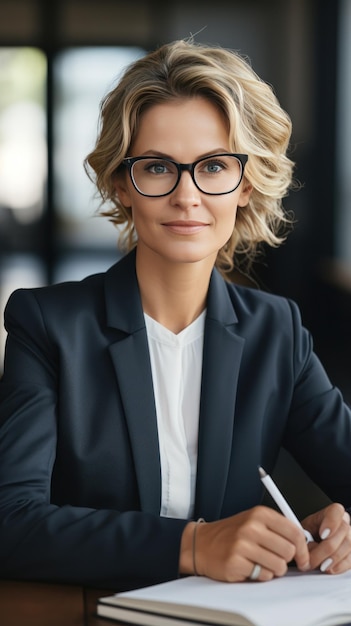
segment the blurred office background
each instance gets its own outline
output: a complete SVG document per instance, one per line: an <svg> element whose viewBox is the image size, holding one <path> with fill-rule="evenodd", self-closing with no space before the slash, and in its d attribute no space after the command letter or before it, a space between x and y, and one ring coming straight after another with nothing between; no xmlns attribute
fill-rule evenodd
<svg viewBox="0 0 351 626"><path fill-rule="evenodd" d="M95 140L100 100L129 62L164 42L198 33L195 39L236 49L248 56L259 75L273 85L278 98L293 119L292 155L297 164L296 176L303 186L300 191L291 193L285 202L286 209L294 211L298 223L284 246L277 250L268 250L254 267L255 280L262 288L291 297L300 305L305 323L313 332L316 348L334 381L350 401L351 236L351 0L231 0L203 1L176 0L0 0L0 317L10 292L17 287L36 286L64 280L76 279L108 267L118 258L117 231L107 220L96 216L98 204L94 191L83 170L82 162ZM0 375L6 333L0 332Z"/></svg>

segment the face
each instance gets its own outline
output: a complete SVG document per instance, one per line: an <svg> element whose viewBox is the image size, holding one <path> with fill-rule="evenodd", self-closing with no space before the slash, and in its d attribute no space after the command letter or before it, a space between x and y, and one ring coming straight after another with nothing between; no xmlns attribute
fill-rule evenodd
<svg viewBox="0 0 351 626"><path fill-rule="evenodd" d="M228 241L234 229L237 207L247 205L251 188L243 181L235 191L225 195L212 196L203 193L195 185L188 171L183 171L178 185L170 195L156 198L142 196L134 187L127 172L116 184L118 195L124 206L131 207L133 219L138 237L138 254L139 260L144 254L145 260L151 254L154 258L174 263L195 263L208 260L214 263L219 249ZM220 111L208 100L198 97L189 99L181 99L152 106L142 115L138 132L128 156L160 156L169 158L181 163L191 163L203 157L217 153L230 152L228 138L227 125Z"/></svg>

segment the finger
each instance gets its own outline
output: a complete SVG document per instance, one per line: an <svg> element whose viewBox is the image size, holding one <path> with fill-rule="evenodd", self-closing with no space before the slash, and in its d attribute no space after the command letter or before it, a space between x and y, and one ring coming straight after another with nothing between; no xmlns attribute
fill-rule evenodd
<svg viewBox="0 0 351 626"><path fill-rule="evenodd" d="M259 545L254 546L253 544L248 545L246 553L248 559L250 563L257 564L272 574L269 578L283 576L287 570L287 564L291 559L277 554L275 550L276 546L274 546L274 550L269 549L266 540L265 542L265 546ZM291 547L294 552L294 546L291 546ZM264 579L268 579L266 575Z"/></svg>
<svg viewBox="0 0 351 626"><path fill-rule="evenodd" d="M322 540L324 540L337 531L341 523L346 522L347 513L342 505L338 503L333 503L327 507L322 511L323 517L320 524L319 531L319 535Z"/></svg>
<svg viewBox="0 0 351 626"><path fill-rule="evenodd" d="M331 574L340 574L345 572L351 569L351 553L348 553L348 554L345 558L334 564L334 561L332 564L328 569L327 567L326 573Z"/></svg>
<svg viewBox="0 0 351 626"><path fill-rule="evenodd" d="M286 563L291 562L294 558L296 554L296 547L294 543L276 534L270 533L266 538L265 546L268 551L273 555Z"/></svg>
<svg viewBox="0 0 351 626"><path fill-rule="evenodd" d="M283 575L286 570L287 563L291 562L297 555L299 566L306 569L309 565L309 551L306 544L306 540L303 531L292 522L285 517L274 511L264 513L264 519L265 523L262 527L262 519L257 519L251 520L250 528L250 532L252 540L252 545L260 546L264 551L259 562L264 566L272 571L276 575ZM248 555L253 561L257 553Z"/></svg>
<svg viewBox="0 0 351 626"><path fill-rule="evenodd" d="M274 575L272 571L256 563L249 563L249 573L246 578L250 581L255 582L266 582L273 579Z"/></svg>
<svg viewBox="0 0 351 626"><path fill-rule="evenodd" d="M310 554L304 533L301 529L291 522L289 522L290 525L288 529L284 529L285 534L283 547L278 540L279 535L274 535L274 541L276 548L279 547L279 552L276 550L286 561L288 563L294 559L297 567L303 571L310 569ZM274 551L274 546L271 546L272 551Z"/></svg>
<svg viewBox="0 0 351 626"><path fill-rule="evenodd" d="M314 568L320 567L321 571L329 571L336 568L341 561L348 557L351 552L351 529L349 524L343 519L337 531L329 535L328 538L317 544L314 544L311 549L311 567Z"/></svg>
<svg viewBox="0 0 351 626"><path fill-rule="evenodd" d="M231 566L225 568L225 572L222 571L222 577L216 578L219 580L224 580L227 582L242 582L247 580L255 582L265 582L274 578L274 574L270 569L263 566L259 561L261 555L253 557L255 560L249 559L237 553L235 557L231 562Z"/></svg>
<svg viewBox="0 0 351 626"><path fill-rule="evenodd" d="M274 511L272 515L268 515L265 520L267 527L267 531L264 537L264 546L284 560L286 564L290 562L294 559L298 568L303 571L310 569L310 558L306 540L303 530L294 523L279 513ZM278 573L277 575L283 575Z"/></svg>
<svg viewBox="0 0 351 626"><path fill-rule="evenodd" d="M245 541L236 544L236 548L227 562L223 573L225 579L230 581L247 579L251 576L255 565L259 566L259 572L257 575L257 567L255 579L262 581L270 580L274 577L279 577L285 574L288 566L286 561L282 557L271 551L265 546Z"/></svg>
<svg viewBox="0 0 351 626"><path fill-rule="evenodd" d="M306 539L303 530L294 523L282 515L278 513L278 516L267 519L266 523L267 527L274 535L274 542L278 536L279 537L299 548L300 550L303 549L307 555L308 551L306 545Z"/></svg>
<svg viewBox="0 0 351 626"><path fill-rule="evenodd" d="M340 574L345 572L351 569L351 552L348 552L343 559L338 560L336 555L334 559L330 557L322 563L320 568L323 573L330 574Z"/></svg>
<svg viewBox="0 0 351 626"><path fill-rule="evenodd" d="M331 556L321 563L320 567L321 571L324 571L328 573L334 573L332 574L340 573L347 570L351 568L351 531L350 527L348 532L340 546L331 554Z"/></svg>
<svg viewBox="0 0 351 626"><path fill-rule="evenodd" d="M346 510L343 515L343 520L349 525L350 525L351 517L350 519L350 515Z"/></svg>

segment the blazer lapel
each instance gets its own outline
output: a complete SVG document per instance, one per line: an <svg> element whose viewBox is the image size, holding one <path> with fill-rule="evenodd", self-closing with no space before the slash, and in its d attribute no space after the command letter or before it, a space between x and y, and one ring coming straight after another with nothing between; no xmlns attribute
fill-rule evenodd
<svg viewBox="0 0 351 626"><path fill-rule="evenodd" d="M212 274L208 298L203 357L203 365L199 433L197 477L195 512L196 517L202 516L209 521L220 517L222 504L225 491L232 447L236 393L241 357L245 340L234 333L237 320L225 283L216 270Z"/></svg>
<svg viewBox="0 0 351 626"><path fill-rule="evenodd" d="M150 361L145 324L135 270L135 252L131 252L107 272L105 286L107 321L109 327L118 330L118 337L109 347L115 370L125 412L139 488L140 501L142 510L159 515L161 498L161 480L157 422ZM203 356L202 389L201 393L195 516L203 516L206 520L216 519L220 516L231 455L237 383L244 339L235 334L236 316L224 281L216 270L212 273L208 297Z"/></svg>
<svg viewBox="0 0 351 626"><path fill-rule="evenodd" d="M155 514L160 514L161 490L161 477L156 412L154 399L152 377L146 331L135 270L135 254L133 251L106 273L105 289L108 326L119 330L119 339L110 345L110 352L116 374L129 432L139 490L141 510Z"/></svg>

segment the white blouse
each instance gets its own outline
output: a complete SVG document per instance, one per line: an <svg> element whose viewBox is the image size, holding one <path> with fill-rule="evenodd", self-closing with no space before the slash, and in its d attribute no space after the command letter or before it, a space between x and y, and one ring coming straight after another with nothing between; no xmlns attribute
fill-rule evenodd
<svg viewBox="0 0 351 626"><path fill-rule="evenodd" d="M160 516L188 519L193 516L194 509L200 396L204 327L206 312L205 310L195 321L177 335L160 324L148 315L144 313L146 325L151 362L157 418L161 466L162 491Z"/></svg>

